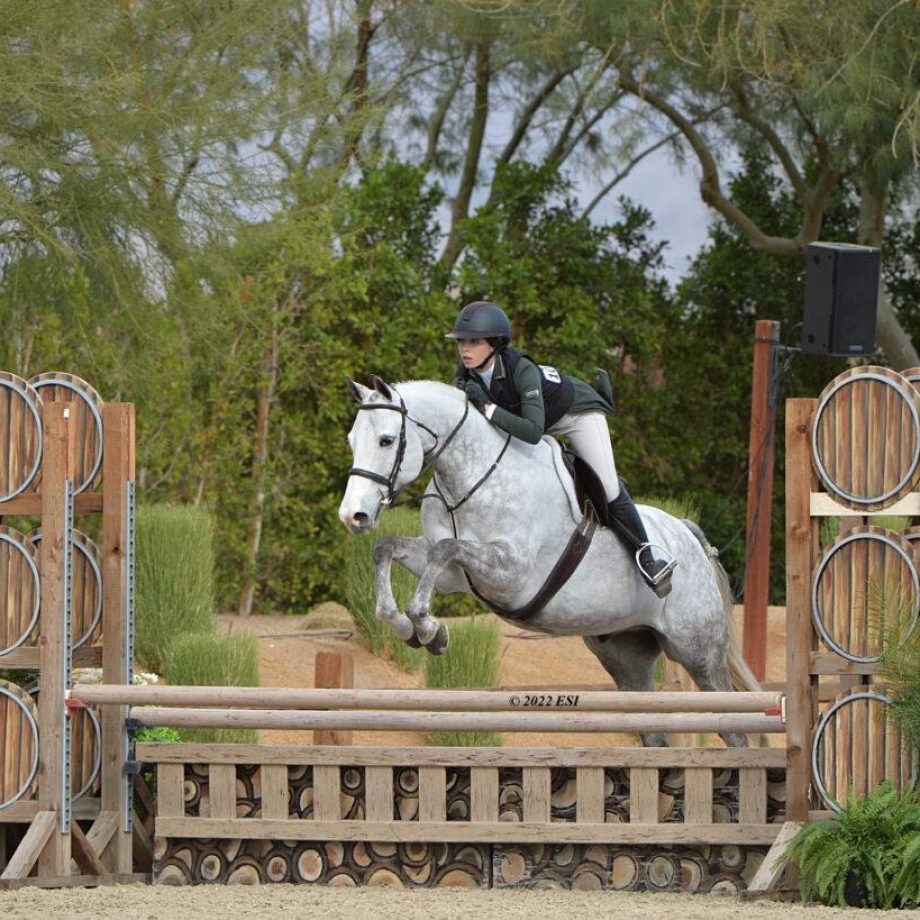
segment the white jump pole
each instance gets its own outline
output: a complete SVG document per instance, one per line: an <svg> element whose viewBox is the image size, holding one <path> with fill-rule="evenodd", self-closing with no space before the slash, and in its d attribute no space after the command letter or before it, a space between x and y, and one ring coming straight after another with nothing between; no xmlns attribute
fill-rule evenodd
<svg viewBox="0 0 920 920"><path fill-rule="evenodd" d="M315 689L243 687L136 686L79 684L70 691L69 699L88 705L141 705L209 707L228 709L344 710L351 709L492 712L532 712L542 717L553 712L663 713L779 713L783 695L772 692L653 692L573 691L562 689L515 691L493 690Z"/></svg>
<svg viewBox="0 0 920 920"><path fill-rule="evenodd" d="M131 707L128 716L140 725L185 728L205 728L404 731L582 732L708 732L773 733L786 731L781 717L759 713L721 713L705 712L669 713L487 712L404 712L361 710L343 711L187 709L149 706Z"/></svg>

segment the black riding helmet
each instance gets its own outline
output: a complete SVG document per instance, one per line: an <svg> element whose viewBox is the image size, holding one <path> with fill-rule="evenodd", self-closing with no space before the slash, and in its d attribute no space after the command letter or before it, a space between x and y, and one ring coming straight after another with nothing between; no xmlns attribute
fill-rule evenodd
<svg viewBox="0 0 920 920"><path fill-rule="evenodd" d="M504 311L496 304L485 301L474 301L463 307L456 319L453 331L444 337L455 339L471 339L480 338L489 340L499 339L498 347L508 343L511 337L510 323Z"/></svg>

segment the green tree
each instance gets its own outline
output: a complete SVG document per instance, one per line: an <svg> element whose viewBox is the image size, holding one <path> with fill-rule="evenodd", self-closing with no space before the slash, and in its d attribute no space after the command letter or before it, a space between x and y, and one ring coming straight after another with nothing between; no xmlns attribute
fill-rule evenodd
<svg viewBox="0 0 920 920"><path fill-rule="evenodd" d="M700 196L757 250L802 259L807 243L827 234L825 222L830 201L846 180L859 191L858 242L877 246L883 244L891 199L916 178L920 68L915 4L906 0L862 0L845 5L787 0L758 0L753 4L728 0L649 0L627 4L550 0L465 3L505 24L523 19L523 31L551 16L554 26L547 57L566 41L572 49L590 47L603 50L610 59L610 80L660 121L659 133L676 132L701 171ZM721 149L749 143L753 139L771 154L771 167L783 176L797 203L797 223L781 235L773 234L735 202L722 184ZM901 323L885 287L879 301L877 339L891 366L902 368L920 363L916 348Z"/></svg>
<svg viewBox="0 0 920 920"><path fill-rule="evenodd" d="M581 215L570 184L551 166L536 167L515 163L499 168L494 185L494 199L464 225L468 249L458 276L465 300L481 296L492 298L508 308L516 344L540 360L552 362L566 372L593 383L597 366L610 370L614 377L618 412L612 422L620 471L638 490L647 491L648 471L655 464L653 440L647 436L645 394L658 378L663 340L676 319L661 272L661 246L648 239L651 223L648 212L622 201L623 219L615 225L597 226Z"/></svg>

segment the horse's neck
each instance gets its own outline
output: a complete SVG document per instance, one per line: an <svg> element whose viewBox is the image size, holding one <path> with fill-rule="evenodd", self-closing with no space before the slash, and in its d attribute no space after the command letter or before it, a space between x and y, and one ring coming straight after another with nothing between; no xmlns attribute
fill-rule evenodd
<svg viewBox="0 0 920 920"><path fill-rule="evenodd" d="M410 415L435 432L439 438L435 452L451 437L450 443L436 458L433 468L441 485L452 494L461 492L471 487L497 457L507 437L494 428L483 415L471 406L464 417L465 405L463 400L444 388L423 388L415 384L401 389Z"/></svg>

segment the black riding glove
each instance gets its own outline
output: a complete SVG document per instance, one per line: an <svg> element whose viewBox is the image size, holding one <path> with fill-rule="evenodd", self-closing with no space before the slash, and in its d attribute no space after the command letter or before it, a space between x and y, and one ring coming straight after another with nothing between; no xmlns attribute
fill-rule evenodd
<svg viewBox="0 0 920 920"><path fill-rule="evenodd" d="M458 390L465 391L466 384L466 380L461 376L456 376L452 382L452 386Z"/></svg>
<svg viewBox="0 0 920 920"><path fill-rule="evenodd" d="M474 381L468 381L465 385L465 393L470 402L482 413L486 404L489 400L488 395L479 384Z"/></svg>

